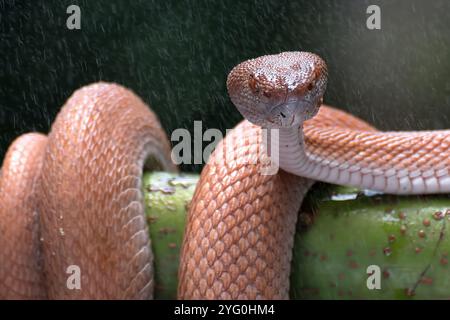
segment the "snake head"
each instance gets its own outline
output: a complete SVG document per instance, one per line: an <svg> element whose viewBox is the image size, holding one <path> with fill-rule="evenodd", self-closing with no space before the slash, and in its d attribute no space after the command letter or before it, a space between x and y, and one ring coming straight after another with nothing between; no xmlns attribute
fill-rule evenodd
<svg viewBox="0 0 450 320"><path fill-rule="evenodd" d="M327 68L325 62L317 55L307 52L284 52L276 55L267 55L246 61L236 66L230 73L227 80L227 87L231 100L246 119L257 125L268 128L276 128L296 126L300 126L302 122L314 116L318 111L326 88L327 78Z"/></svg>

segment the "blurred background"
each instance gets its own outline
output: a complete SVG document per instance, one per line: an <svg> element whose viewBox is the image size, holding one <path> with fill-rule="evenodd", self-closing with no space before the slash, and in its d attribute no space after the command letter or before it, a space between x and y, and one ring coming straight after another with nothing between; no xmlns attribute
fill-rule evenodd
<svg viewBox="0 0 450 320"><path fill-rule="evenodd" d="M22 133L33 131L47 132L61 107L75 89L98 80L117 82L133 90L155 110L169 135L175 128L186 128L193 132L193 120L203 120L203 131L209 128L230 129L242 118L228 98L225 83L228 72L239 62L257 56L291 50L311 51L321 55L327 62L330 76L325 102L350 112L386 130L414 130L450 128L450 2L446 0L330 1L302 1L264 0L254 1L184 0L82 1L72 0L26 1L0 0L0 163L11 141ZM367 7L373 4L381 7L381 30L370 30L366 28ZM73 3L81 8L81 30L68 30L66 9ZM181 168L188 171L198 171L202 166L192 165Z"/></svg>

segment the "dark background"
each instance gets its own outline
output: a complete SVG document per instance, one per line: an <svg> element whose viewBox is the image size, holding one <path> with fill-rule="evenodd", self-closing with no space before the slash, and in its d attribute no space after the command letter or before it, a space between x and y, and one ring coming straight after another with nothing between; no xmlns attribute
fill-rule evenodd
<svg viewBox="0 0 450 320"><path fill-rule="evenodd" d="M32 131L47 132L58 111L73 91L86 84L100 80L117 82L132 89L155 110L169 135L176 128L186 128L193 131L193 120L203 120L203 128L231 128L242 118L227 97L225 83L227 74L234 65L249 58L289 50L311 51L319 54L327 61L330 76L325 102L351 112L383 129L405 130L450 128L450 0L330 1L289 1L271 0L249 1L186 0L80 1L11 1L0 0L0 162L13 139L22 133ZM381 6L381 30L367 30L366 25L366 9L371 3ZM81 7L81 30L66 29L67 8L72 3ZM200 166L185 166L183 170L198 170Z"/></svg>

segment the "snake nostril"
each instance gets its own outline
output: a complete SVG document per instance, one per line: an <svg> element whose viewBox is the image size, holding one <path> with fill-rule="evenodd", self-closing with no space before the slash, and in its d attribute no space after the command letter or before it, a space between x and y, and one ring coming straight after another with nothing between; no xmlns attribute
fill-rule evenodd
<svg viewBox="0 0 450 320"><path fill-rule="evenodd" d="M286 118L285 114L282 112L280 112L280 115L284 118Z"/></svg>

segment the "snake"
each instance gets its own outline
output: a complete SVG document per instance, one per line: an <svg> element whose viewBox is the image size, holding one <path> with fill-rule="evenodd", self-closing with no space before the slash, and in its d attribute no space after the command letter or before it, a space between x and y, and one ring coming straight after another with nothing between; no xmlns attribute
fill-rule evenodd
<svg viewBox="0 0 450 320"><path fill-rule="evenodd" d="M178 276L178 299L289 299L289 276L296 222L303 199L316 180L401 195L412 194L448 193L450 189L450 130L398 132L382 132L353 115L322 103L328 77L327 64L316 54L305 52L282 52L245 61L234 67L228 75L227 87L230 98L244 118L216 147L203 168L187 213ZM85 86L73 93L59 112L48 136L38 133L27 133L14 140L6 154L0 174L0 299L149 299L153 297L153 256L144 211L141 176L144 170L178 171L171 158L171 146L156 114L132 91L114 83L99 82ZM67 286L70 266L78 266L81 276L80 289ZM269 160L279 169L269 175L262 172ZM277 139L266 140L265 131L274 133Z"/></svg>

